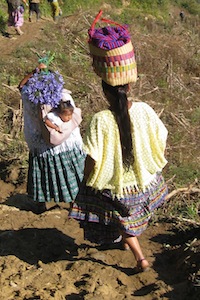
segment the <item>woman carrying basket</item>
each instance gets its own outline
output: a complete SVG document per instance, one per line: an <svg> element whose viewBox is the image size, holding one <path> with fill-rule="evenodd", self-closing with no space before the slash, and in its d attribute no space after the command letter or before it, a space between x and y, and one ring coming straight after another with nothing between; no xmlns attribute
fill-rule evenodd
<svg viewBox="0 0 200 300"><path fill-rule="evenodd" d="M141 102L128 102L127 94L129 90L129 83L136 81L137 73L134 61L134 53L127 28L114 28L107 27L100 31L107 33L104 44L103 35L99 44L101 48L97 47L97 37L101 36L98 29L96 35L93 27L89 32L90 36L90 51L93 57L93 64L95 72L102 77L102 88L109 105L108 109L99 112L94 115L88 128L84 141L84 148L87 154L85 166L83 184L71 209L70 216L80 221L81 226L84 230L85 239L98 244L107 244L117 241L122 235L125 249L130 248L137 262L137 271L146 271L149 267L149 261L145 258L137 237L146 229L152 213L157 208L164 202L168 190L161 173L167 162L164 156L167 136L167 130L155 112L148 104ZM111 45L118 34L116 44L122 41L126 41L124 45L115 48L112 56L113 49L107 51L109 44L109 33L111 33ZM105 51L105 61L100 69L97 61L103 61L102 57ZM124 57L124 60L120 68L120 61ZM117 62L115 67L112 62Z"/></svg>

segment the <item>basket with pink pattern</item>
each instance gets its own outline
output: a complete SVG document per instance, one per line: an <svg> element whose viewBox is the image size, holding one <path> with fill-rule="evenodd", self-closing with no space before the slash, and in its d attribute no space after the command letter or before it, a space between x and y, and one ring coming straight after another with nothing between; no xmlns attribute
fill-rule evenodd
<svg viewBox="0 0 200 300"><path fill-rule="evenodd" d="M101 28L95 29L95 26L102 14L101 10L96 17L91 27L88 31L89 37L89 45L90 53L93 59L93 66L95 73L103 79L107 83L113 86L119 85L123 85L132 82L136 82L137 78L137 68L136 64L134 51L127 25L120 25L112 21L102 18L101 21L113 24L116 26L108 26Z"/></svg>

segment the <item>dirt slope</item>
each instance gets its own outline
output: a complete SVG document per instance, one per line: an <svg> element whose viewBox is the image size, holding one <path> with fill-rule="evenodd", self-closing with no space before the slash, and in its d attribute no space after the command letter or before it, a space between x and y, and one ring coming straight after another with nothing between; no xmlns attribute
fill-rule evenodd
<svg viewBox="0 0 200 300"><path fill-rule="evenodd" d="M184 251L180 244L188 240L199 234L198 229L190 230L190 236L183 232L179 236L175 228L178 224L161 222L151 224L145 233L141 236L140 241L145 253L152 265L152 269L148 272L140 274L135 274L134 269L135 264L131 252L121 250L119 245L112 249L101 249L83 240L83 233L76 221L68 219L68 208L66 204L57 206L53 203L48 205L49 210L37 216L35 204L25 195L24 186L14 191L14 194L2 199L0 209L0 220L1 224L0 239L0 252L1 292L0 299L42 299L46 300L53 299L59 300L64 299L95 299L104 300L140 299L144 300L161 299L174 299L178 300L189 299L199 299L190 297L196 292L188 276L191 271L192 263L194 270L195 260L200 257L191 257L191 250ZM5 191L6 184L1 181L1 185Z"/></svg>
<svg viewBox="0 0 200 300"><path fill-rule="evenodd" d="M1 181L0 214L0 270L1 274L0 281L0 300L7 300L48 300L52 299L59 300L76 300L80 299L107 300L137 299L146 300L170 299L181 300L197 300L199 296L199 288L195 288L190 279L190 274L195 271L199 260L199 245L196 245L197 253L193 253L190 246L185 244L188 240L193 241L193 248L195 244L194 238L199 236L199 227L187 227L176 223L158 222L151 223L146 232L141 236L140 241L145 253L152 265L152 269L148 272L140 274L134 274L135 263L131 251L123 251L118 247L111 249L101 249L84 241L82 231L76 221L68 219L68 207L64 204L57 206L53 204L48 205L48 211L41 214L36 214L36 206L25 194L25 184L17 188L11 184ZM39 22L25 23L23 27L24 35L12 38L0 37L0 46L1 60L4 56L7 60L12 52L23 43L37 41L42 37L43 29L47 21L43 19ZM178 228L182 229L180 235Z"/></svg>
<svg viewBox="0 0 200 300"><path fill-rule="evenodd" d="M37 43L37 42L41 37L42 39L42 34L44 27L47 22L52 22L51 20L43 19L39 20L41 21L35 22L30 22L26 21L22 27L24 34L20 36L16 34L14 28L10 27L5 34L0 36L0 42L1 60L4 56L7 57L12 54L11 53L22 45L22 44L32 42ZM7 32L9 36L6 34Z"/></svg>

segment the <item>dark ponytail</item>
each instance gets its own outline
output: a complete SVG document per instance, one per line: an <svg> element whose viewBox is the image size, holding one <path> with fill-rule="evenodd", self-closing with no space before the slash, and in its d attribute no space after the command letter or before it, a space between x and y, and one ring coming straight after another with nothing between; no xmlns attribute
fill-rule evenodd
<svg viewBox="0 0 200 300"><path fill-rule="evenodd" d="M113 99L109 99L110 107L111 111L113 112L119 129L122 153L124 167L128 169L133 163L134 162L133 151L132 139L131 130L130 115L129 117L127 98L128 85L116 86L111 86L106 83L107 82L102 81L102 87L104 92L108 91L113 97Z"/></svg>

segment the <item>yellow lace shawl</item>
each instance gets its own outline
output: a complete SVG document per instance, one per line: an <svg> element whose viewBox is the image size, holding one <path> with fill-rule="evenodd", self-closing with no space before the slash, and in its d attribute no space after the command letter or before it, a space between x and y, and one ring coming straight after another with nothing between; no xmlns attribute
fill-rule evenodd
<svg viewBox="0 0 200 300"><path fill-rule="evenodd" d="M119 131L113 115L108 109L95 114L92 119L84 140L84 151L96 161L95 167L88 180L87 185L92 187L97 190L110 189L113 195L120 197L124 195L124 189L135 188L143 190L151 184L157 172L161 172L167 161L164 156L164 153L166 145L167 133L168 133L166 128L155 112L148 104L141 102L134 102L129 110L132 127L133 153L135 161L127 173L123 167Z"/></svg>

